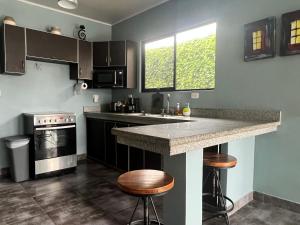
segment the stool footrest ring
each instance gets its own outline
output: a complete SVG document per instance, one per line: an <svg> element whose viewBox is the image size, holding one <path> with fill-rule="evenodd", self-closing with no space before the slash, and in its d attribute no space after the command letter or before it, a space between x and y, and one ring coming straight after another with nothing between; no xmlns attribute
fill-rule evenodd
<svg viewBox="0 0 300 225"><path fill-rule="evenodd" d="M133 221L129 224L126 225L144 225L144 220L135 220L137 221ZM150 225L165 225L163 223L159 223L159 222L155 220L151 220L149 224Z"/></svg>
<svg viewBox="0 0 300 225"><path fill-rule="evenodd" d="M223 214L231 212L234 208L234 203L231 199L224 195L223 194L224 199L225 199L231 203L231 207L230 207L226 209L223 208L225 207L220 207L208 204L209 203L205 203L211 208L207 208L203 207L203 210L206 211L218 214ZM212 197L223 197L219 194L215 195L215 196L211 193L203 193L203 197L211 196Z"/></svg>

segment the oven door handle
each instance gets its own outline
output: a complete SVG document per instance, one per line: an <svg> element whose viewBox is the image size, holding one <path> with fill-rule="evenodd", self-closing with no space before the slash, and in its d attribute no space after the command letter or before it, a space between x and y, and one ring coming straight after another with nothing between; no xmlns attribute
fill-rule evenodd
<svg viewBox="0 0 300 225"><path fill-rule="evenodd" d="M51 130L55 130L68 129L77 127L74 125L68 125L70 126L63 126L51 127L39 128L35 128L35 130L40 131Z"/></svg>

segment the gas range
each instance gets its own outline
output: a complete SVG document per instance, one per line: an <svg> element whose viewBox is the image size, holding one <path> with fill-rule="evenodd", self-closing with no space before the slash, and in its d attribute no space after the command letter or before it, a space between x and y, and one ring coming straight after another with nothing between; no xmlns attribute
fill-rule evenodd
<svg viewBox="0 0 300 225"><path fill-rule="evenodd" d="M42 112L37 113L24 113L24 134L31 136L30 153L29 157L30 161L30 176L34 179L39 177L55 175L61 173L70 172L75 170L77 165L77 155L76 132L76 117L75 113L67 112Z"/></svg>

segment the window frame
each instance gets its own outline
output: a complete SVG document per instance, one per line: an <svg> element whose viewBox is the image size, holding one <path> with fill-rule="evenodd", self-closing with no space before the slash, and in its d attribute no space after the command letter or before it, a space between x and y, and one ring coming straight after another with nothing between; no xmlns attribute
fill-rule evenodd
<svg viewBox="0 0 300 225"><path fill-rule="evenodd" d="M217 21L211 21L213 22L208 22L203 24L199 24L189 28L172 33L167 35L163 35L159 37L142 41L141 44L141 73L141 91L146 93L149 92L181 92L204 91L208 91L215 90L216 86L216 83L214 88L191 89L183 89L177 90L176 87L176 66L177 62L176 58L177 54L176 50L177 48L177 34L183 32L194 29L199 27L204 26L215 23L217 24ZM145 86L145 44L163 39L170 37L174 37L174 49L173 53L174 57L173 82L173 87L165 88L156 88L146 89Z"/></svg>

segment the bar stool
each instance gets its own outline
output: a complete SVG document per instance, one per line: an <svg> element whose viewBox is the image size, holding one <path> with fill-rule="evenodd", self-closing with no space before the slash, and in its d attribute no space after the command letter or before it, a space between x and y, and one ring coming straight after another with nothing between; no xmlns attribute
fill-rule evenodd
<svg viewBox="0 0 300 225"><path fill-rule="evenodd" d="M232 200L223 194L223 191L220 182L220 171L223 169L227 169L235 167L237 163L237 159L231 155L220 153L204 152L203 161L204 166L211 168L211 172L207 176L204 182L204 188L208 180L211 176L213 179L213 189L212 193L203 193L203 200L208 197L213 197L216 201L216 206L214 206L207 204L204 205L203 210L209 212L214 214L209 217L204 219L203 221L209 220L213 218L223 216L225 219L227 225L231 224L229 220L228 213L234 209L234 204ZM226 206L226 202L229 202L231 206L229 207Z"/></svg>
<svg viewBox="0 0 300 225"><path fill-rule="evenodd" d="M163 225L160 221L152 198L154 196L160 196L165 194L174 187L174 178L166 173L162 171L154 170L136 170L134 171L127 172L118 177L117 181L118 187L125 193L132 196L138 197L138 201L128 224L131 225L141 224L148 225L156 224ZM144 219L140 220L133 221L134 216L139 204L140 200L144 201L143 202L144 212ZM149 215L149 203L151 203L153 210L155 214L156 220L150 220Z"/></svg>

